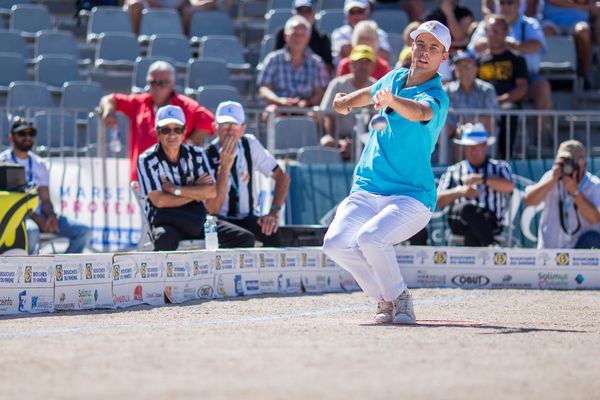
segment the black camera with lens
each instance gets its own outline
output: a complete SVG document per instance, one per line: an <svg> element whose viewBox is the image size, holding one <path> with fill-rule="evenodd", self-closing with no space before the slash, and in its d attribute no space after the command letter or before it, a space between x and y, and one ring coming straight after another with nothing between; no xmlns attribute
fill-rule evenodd
<svg viewBox="0 0 600 400"><path fill-rule="evenodd" d="M571 159L565 158L560 164L561 173L563 176L567 176L571 177L574 173L578 171L579 167L579 166L576 162Z"/></svg>

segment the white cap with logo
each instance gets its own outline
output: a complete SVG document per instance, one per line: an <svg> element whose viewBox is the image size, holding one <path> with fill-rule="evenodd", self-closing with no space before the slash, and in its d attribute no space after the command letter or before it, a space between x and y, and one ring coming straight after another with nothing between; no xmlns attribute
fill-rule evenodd
<svg viewBox="0 0 600 400"><path fill-rule="evenodd" d="M183 111L180 107L172 105L168 105L158 109L155 120L155 125L159 128L172 123L184 126L186 122L185 116Z"/></svg>
<svg viewBox="0 0 600 400"><path fill-rule="evenodd" d="M369 1L367 0L346 0L344 4L344 12L347 14L353 8L369 9Z"/></svg>
<svg viewBox="0 0 600 400"><path fill-rule="evenodd" d="M451 44L451 37L449 29L444 25L437 21L426 21L418 26L418 28L409 35L414 41L422 33L428 33L434 36L444 47L447 52L450 48Z"/></svg>
<svg viewBox="0 0 600 400"><path fill-rule="evenodd" d="M215 119L218 124L225 123L233 123L242 125L245 121L245 115L243 107L240 103L232 101L226 101L219 104L215 115Z"/></svg>

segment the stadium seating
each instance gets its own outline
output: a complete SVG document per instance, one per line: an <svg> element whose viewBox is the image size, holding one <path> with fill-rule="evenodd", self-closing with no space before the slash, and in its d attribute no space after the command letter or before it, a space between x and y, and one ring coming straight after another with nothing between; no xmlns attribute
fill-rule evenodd
<svg viewBox="0 0 600 400"><path fill-rule="evenodd" d="M87 124L87 115L97 107L104 93L104 92L100 84L96 82L91 82L71 81L63 83L63 91L61 99L60 107L64 109L77 110L77 118L81 119L85 119Z"/></svg>
<svg viewBox="0 0 600 400"><path fill-rule="evenodd" d="M32 51L29 49L25 40L18 32L4 31L0 31L0 52L5 53L14 53L22 55L26 60L31 60L32 56Z"/></svg>
<svg viewBox="0 0 600 400"><path fill-rule="evenodd" d="M76 59L70 56L56 55L44 55L38 57L35 67L34 74L36 81L43 82L47 84L50 91L55 94L62 93L63 84L68 81L80 81L84 79L79 72Z"/></svg>
<svg viewBox="0 0 600 400"><path fill-rule="evenodd" d="M345 24L346 17L342 10L335 10L328 9L326 10L320 11L316 17L316 28L321 32L331 36L332 32L339 27Z"/></svg>
<svg viewBox="0 0 600 400"><path fill-rule="evenodd" d="M79 49L75 38L70 31L48 30L41 30L36 33L36 37L34 51L34 56L36 57L50 55L67 55L75 59L79 65L90 65L90 60L81 58Z"/></svg>
<svg viewBox="0 0 600 400"><path fill-rule="evenodd" d="M229 14L223 11L218 10L216 11L209 11L197 12L192 15L190 27L190 43L196 46L198 45L201 37L211 35L235 36L233 23Z"/></svg>
<svg viewBox="0 0 600 400"><path fill-rule="evenodd" d="M10 18L10 22L9 26L11 31L17 31L24 37L30 39L35 38L36 32L40 30L52 29L54 28L48 8L44 5L32 4L16 4L11 7Z"/></svg>
<svg viewBox="0 0 600 400"><path fill-rule="evenodd" d="M183 31L181 18L177 10L162 8L150 8L142 10L142 14L139 39L140 43L148 43L152 35L170 34L173 35L183 35Z"/></svg>
<svg viewBox="0 0 600 400"><path fill-rule="evenodd" d="M312 146L318 146L317 129L314 119L309 117L294 116L292 117L276 117L269 128L273 132L268 136L273 138L273 147L269 149L277 156L288 155L295 155L301 147Z"/></svg>
<svg viewBox="0 0 600 400"><path fill-rule="evenodd" d="M235 101L242 104L244 103L236 87L224 85L208 85L197 88L196 98L199 103L214 113L221 102L226 101Z"/></svg>
<svg viewBox="0 0 600 400"><path fill-rule="evenodd" d="M147 81L147 73L149 68L151 64L157 61L164 61L168 62L173 65L176 63L171 59L166 57L138 57L135 62L134 70L132 79L131 90L132 93L142 93L146 91Z"/></svg>
<svg viewBox="0 0 600 400"><path fill-rule="evenodd" d="M43 82L25 81L14 81L9 86L7 100L7 108L10 113L24 115L29 111L38 108L50 108L54 107L54 103L47 85Z"/></svg>
<svg viewBox="0 0 600 400"><path fill-rule="evenodd" d="M371 15L371 19L375 21L381 29L387 33L391 33L393 32L397 33L402 34L407 24L408 26L409 20L408 15L404 11L398 10L385 10L377 11L377 10Z"/></svg>
<svg viewBox="0 0 600 400"><path fill-rule="evenodd" d="M344 6L344 0L322 0L317 3L317 5L321 11L326 10L343 10Z"/></svg>
<svg viewBox="0 0 600 400"><path fill-rule="evenodd" d="M285 25L286 21L292 16L290 9L286 8L287 9L273 9L267 12L265 16L266 23L265 28L264 35L274 34Z"/></svg>
<svg viewBox="0 0 600 400"><path fill-rule="evenodd" d="M77 130L75 114L70 111L44 111L36 112L34 116L34 122L38 132L36 143L36 153L46 156L61 156L72 155L78 151L84 154L86 149L79 145L80 140Z"/></svg>
<svg viewBox="0 0 600 400"><path fill-rule="evenodd" d="M87 41L90 43L95 43L100 37L100 35L108 33L123 33L130 34L133 32L130 18L126 11L119 7L113 7L106 6L102 7L93 7L87 27Z"/></svg>
<svg viewBox="0 0 600 400"><path fill-rule="evenodd" d="M338 149L333 148L329 148L317 146L304 146L299 149L297 155L297 161L301 163L308 164L334 164L343 162L342 157Z"/></svg>
<svg viewBox="0 0 600 400"><path fill-rule="evenodd" d="M107 69L112 70L133 69L136 59L140 53L140 48L136 38L132 33L104 33L100 35L96 48L95 65L96 69Z"/></svg>
<svg viewBox="0 0 600 400"><path fill-rule="evenodd" d="M231 85L231 81L229 71L224 60L216 58L205 58L201 59L191 60L187 70L185 88L186 94L193 95L197 93L197 87L209 85Z"/></svg>
<svg viewBox="0 0 600 400"><path fill-rule="evenodd" d="M150 39L147 53L149 57L158 58L168 58L174 61L174 67L182 70L186 68L191 57L191 50L187 39L184 35L164 34L157 35L152 35Z"/></svg>
<svg viewBox="0 0 600 400"><path fill-rule="evenodd" d="M27 73L27 66L22 55L14 53L0 53L0 93L6 94L8 92L8 88L11 82L16 81L26 81L30 79Z"/></svg>

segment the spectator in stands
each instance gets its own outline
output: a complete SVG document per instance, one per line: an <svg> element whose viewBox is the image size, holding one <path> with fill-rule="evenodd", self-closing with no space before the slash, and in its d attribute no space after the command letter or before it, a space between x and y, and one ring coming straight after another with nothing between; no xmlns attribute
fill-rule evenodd
<svg viewBox="0 0 600 400"><path fill-rule="evenodd" d="M410 68L411 63L412 59L412 47L413 39L409 36L413 31L417 29L420 24L419 21L413 21L407 25L403 31L404 47L401 51L399 55L398 61L395 68Z"/></svg>
<svg viewBox="0 0 600 400"><path fill-rule="evenodd" d="M531 17L537 17L540 0L518 0L519 4L519 15L525 15ZM497 13L499 12L499 8L496 0L482 0L482 13L485 19L486 15Z"/></svg>
<svg viewBox="0 0 600 400"><path fill-rule="evenodd" d="M167 251L176 250L181 240L205 238L203 227L206 217L206 204L217 196L217 186L211 176L212 172L203 148L183 144L186 130L186 117L183 109L177 106L168 105L158 109L155 121L155 131L159 142L149 148L138 157L138 174L141 194L147 199L145 212L151 227L155 251ZM254 245L253 236L229 223L218 220L218 238L221 247L250 247Z"/></svg>
<svg viewBox="0 0 600 400"><path fill-rule="evenodd" d="M376 51L379 47L378 28L377 24L373 21L360 21L356 25L352 34L352 49L358 45L366 45ZM374 68L371 76L377 80L381 78L391 70L390 66L387 60L377 55ZM340 76L351 73L350 72L351 57L349 56L344 58L339 62L336 75Z"/></svg>
<svg viewBox="0 0 600 400"><path fill-rule="evenodd" d="M468 111L477 110L486 110L497 111L499 107L495 88L489 83L476 78L478 69L476 59L473 54L465 51L458 51L453 58L454 74L457 79L446 84L445 89L447 93L453 109L460 112L460 116L456 114L449 114L447 118L448 131L450 136L457 137L458 133L459 122L463 124L469 122L482 122L487 132L493 133L495 130L496 117L488 115L476 115Z"/></svg>
<svg viewBox="0 0 600 400"><path fill-rule="evenodd" d="M509 49L525 58L528 74L528 91L527 96L531 99L536 110L552 110L552 101L551 88L548 80L541 76L539 71L542 56L546 53L546 43L543 31L537 20L520 14L519 9L519 0L497 0L496 5L500 15L505 17L510 27L506 39L506 43ZM488 46L485 30L485 23L481 23L474 33L469 46L469 50L479 53L485 50ZM550 119L546 118L544 122L545 127L549 130Z"/></svg>
<svg viewBox="0 0 600 400"><path fill-rule="evenodd" d="M471 32L471 26L474 21L473 13L468 8L460 6L458 0L439 0L439 7L428 13L424 18L424 20L435 20L440 22L449 28L452 36L452 49L464 49L468 44Z"/></svg>
<svg viewBox="0 0 600 400"><path fill-rule="evenodd" d="M216 176L216 196L206 202L209 213L218 215L219 220L224 220L239 227L245 234L257 239L268 247L278 247L282 245L280 236L277 232L280 212L285 202L290 182L290 178L278 165L276 160L261 144L255 136L246 133L245 113L241 103L227 101L219 104L215 117L215 129L218 135L210 144L207 149L208 160ZM259 191L258 186L253 184L253 176L257 172L275 181L273 200L269 213L261 216L258 212Z"/></svg>
<svg viewBox="0 0 600 400"><path fill-rule="evenodd" d="M502 109L512 110L521 108L521 102L527 94L528 87L526 62L524 58L512 52L509 48L505 39L509 30L509 26L505 17L494 14L487 16L485 22L486 35L488 42L488 46L479 57L479 78L492 84L496 90L498 103ZM510 155L516 138L517 118L505 115L500 118L499 141L499 150L500 158L505 158ZM510 139L510 147L506 153L506 143ZM510 128L510 138L507 137Z"/></svg>
<svg viewBox="0 0 600 400"><path fill-rule="evenodd" d="M49 185L49 174L48 169L42 158L31 151L34 145L37 131L32 121L17 116L12 123L9 136L10 148L0 153L0 161L23 165L28 185L37 186L40 203L38 209L30 214L26 221L26 228L28 239L28 254L39 254L40 233L52 233L69 239L69 244L65 253L82 253L91 238L91 229L87 226L64 216L57 216L50 198Z"/></svg>
<svg viewBox="0 0 600 400"><path fill-rule="evenodd" d="M368 20L370 15L370 8L368 0L345 0L344 11L347 19L347 23L333 31L332 36L332 50L334 59L338 61L346 57L350 54L352 46L352 35L354 27L361 21ZM387 33L378 28L379 43L379 47L377 51L378 55L387 60L391 49L388 39Z"/></svg>
<svg viewBox="0 0 600 400"><path fill-rule="evenodd" d="M294 15L287 21L284 28L286 45L283 49L273 51L265 57L263 68L258 75L259 96L270 104L265 111L272 111L278 106L309 108L320 104L323 95L329 81L329 76L325 65L321 58L317 55L307 46L310 39L311 25L305 18L299 15Z"/></svg>
<svg viewBox="0 0 600 400"><path fill-rule="evenodd" d="M544 202L538 232L537 248L600 248L600 178L587 171L586 158L586 148L577 140L568 140L560 144L553 167L543 175L539 182L526 188L524 200L526 206L533 206Z"/></svg>
<svg viewBox="0 0 600 400"><path fill-rule="evenodd" d="M175 9L181 14L183 29L186 35L189 34L189 30L192 16L194 12L201 11L212 10L216 8L217 4L217 0L124 0L124 7L129 13L132 23L133 32L138 36L140 32L142 13L143 9L148 8L170 8Z"/></svg>
<svg viewBox="0 0 600 400"><path fill-rule="evenodd" d="M333 60L331 50L331 43L329 38L325 33L321 33L315 26L315 12L313 0L294 0L292 11L292 15L299 15L305 18L311 25L310 41L308 45L311 50L320 57L326 65L330 74L333 72ZM281 28L276 35L275 47L274 50L282 49L285 45L285 41L284 28Z"/></svg>
<svg viewBox="0 0 600 400"><path fill-rule="evenodd" d="M374 0L374 6L375 10L403 10L408 14L410 21L420 21L424 13L425 7L423 0Z"/></svg>
<svg viewBox="0 0 600 400"><path fill-rule="evenodd" d="M370 86L377 81L371 76L375 67L376 57L374 49L364 44L359 44L353 48L349 57L351 61L350 67L352 71L348 74L337 77L330 82L321 103L320 108L326 112L333 114L335 111L333 107L333 99L337 93L351 93L357 90ZM355 123L355 115L353 114L343 116L336 113L335 115L325 115L324 123L326 134L321 141L322 145L327 146L336 147L336 138L342 139L340 150L344 159L347 160L351 158L351 140Z"/></svg>
<svg viewBox="0 0 600 400"><path fill-rule="evenodd" d="M442 208L450 205L448 213L448 223L453 234L465 236L465 246L488 246L494 244L494 236L501 233L503 216L513 189L510 166L506 161L491 159L487 155L488 146L495 144L495 137L489 137L482 123L472 124L468 123L461 130L462 134L460 139L454 139L455 143L464 146L465 160L451 166L441 177L438 188L437 207Z"/></svg>
<svg viewBox="0 0 600 400"><path fill-rule="evenodd" d="M150 65L147 75L148 93L127 95L116 93L110 94L101 98L100 107L101 116L107 128L117 127L116 111L123 112L130 120L129 144L130 176L132 181L137 179L137 161L140 154L149 147L157 143L157 138L154 132L154 122L157 108L170 104L179 106L183 109L188 123L186 127L186 136L193 145L201 145L209 135L214 134L213 124L214 120L213 114L189 97L174 92L175 80L175 70L172 65L164 61L157 61Z"/></svg>
<svg viewBox="0 0 600 400"><path fill-rule="evenodd" d="M564 0L545 0L543 7L543 16L542 23L545 35L549 36L556 35L572 35L575 41L577 50L579 66L584 79L584 88L589 89L590 83L589 83L593 44L592 37L592 32L594 30L596 45L600 45L600 2L592 0L576 0L572 1ZM590 26L590 17L593 17L594 23L593 30Z"/></svg>

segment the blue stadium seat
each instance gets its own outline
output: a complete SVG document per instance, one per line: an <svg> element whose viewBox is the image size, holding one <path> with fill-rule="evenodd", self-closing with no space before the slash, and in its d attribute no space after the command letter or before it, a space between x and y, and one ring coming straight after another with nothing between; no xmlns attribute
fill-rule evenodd
<svg viewBox="0 0 600 400"><path fill-rule="evenodd" d="M196 94L198 87L210 85L231 85L230 73L224 60L214 58L205 58L201 59L190 60L186 76L186 94L191 95Z"/></svg>
<svg viewBox="0 0 600 400"><path fill-rule="evenodd" d="M104 91L99 83L95 82L70 81L63 84L63 91L61 99L60 107L64 109L76 110L78 119L87 119L87 115L97 107L104 93Z"/></svg>
<svg viewBox="0 0 600 400"><path fill-rule="evenodd" d="M22 55L14 53L0 53L0 92L5 94L8 92L8 88L11 82L16 81L25 81L30 79L27 73L27 66ZM0 134L4 134L3 130Z"/></svg>
<svg viewBox="0 0 600 400"><path fill-rule="evenodd" d="M224 85L206 85L198 88L196 98L199 104L210 110L213 114L216 111L218 104L224 101L234 101L244 104L236 87Z"/></svg>
<svg viewBox="0 0 600 400"><path fill-rule="evenodd" d="M228 68L238 70L250 70L250 64L247 63L244 57L243 50L238 38L234 36L205 36L200 39L199 58L220 58L226 61Z"/></svg>
<svg viewBox="0 0 600 400"><path fill-rule="evenodd" d="M331 36L332 32L336 29L344 25L346 20L343 10L334 10L330 9L319 12L316 18L316 28L321 32Z"/></svg>
<svg viewBox="0 0 600 400"><path fill-rule="evenodd" d="M160 34L158 35L152 35L150 39L148 50L148 56L158 58L165 57L173 60L175 64L174 66L180 69L186 68L191 56L191 50L187 38L182 35L174 35Z"/></svg>
<svg viewBox="0 0 600 400"><path fill-rule="evenodd" d="M301 116L295 116L291 117L278 117L274 119L272 124L269 128L273 132L268 136L274 140L273 144L268 143L269 149L276 155L295 155L301 147L312 146L319 146L318 140L317 127L313 118Z"/></svg>
<svg viewBox="0 0 600 400"><path fill-rule="evenodd" d="M34 57L49 55L67 55L76 59L79 65L90 65L90 59L81 59L79 49L75 38L70 31L52 30L43 30L37 32L36 36Z"/></svg>
<svg viewBox="0 0 600 400"><path fill-rule="evenodd" d="M140 53L140 48L136 37L131 33L104 33L100 35L96 48L95 65L97 69L101 68L112 69L125 69L132 70L136 59Z"/></svg>
<svg viewBox="0 0 600 400"><path fill-rule="evenodd" d="M343 162L342 157L338 149L333 148L329 148L318 146L303 146L298 150L297 157L297 161L301 163L308 164L334 164Z"/></svg>
<svg viewBox="0 0 600 400"><path fill-rule="evenodd" d="M9 26L11 31L17 31L25 38L33 39L39 30L53 29L53 23L48 9L45 5L33 4L18 4L11 7L10 21Z"/></svg>
<svg viewBox="0 0 600 400"><path fill-rule="evenodd" d="M32 53L28 47L26 42L24 38L20 36L19 32L4 31L0 31L0 52L5 53L16 53L22 55L23 58L32 62Z"/></svg>
<svg viewBox="0 0 600 400"><path fill-rule="evenodd" d="M14 81L9 86L7 101L7 110L13 114L17 113L24 116L26 111L30 111L31 109L50 108L54 107L54 103L47 85L43 82L25 81Z"/></svg>
<svg viewBox="0 0 600 400"><path fill-rule="evenodd" d="M79 148L79 138L77 132L76 120L73 112L55 110L57 111L44 111L36 112L34 116L34 122L38 132L36 143L37 148L36 152L49 156L52 155L60 155L62 156L75 154Z"/></svg>
<svg viewBox="0 0 600 400"><path fill-rule="evenodd" d="M387 33L395 32L396 33L402 34L407 24L408 26L409 20L408 15L404 11L398 10L381 10L379 11L374 11L372 15L371 14L371 19L375 21L381 29Z"/></svg>
<svg viewBox="0 0 600 400"><path fill-rule="evenodd" d="M233 36L235 35L233 23L231 18L227 12L219 10L214 11L207 11L195 12L192 16L190 27L190 43L195 46L198 45L201 37L209 35L216 35Z"/></svg>
<svg viewBox="0 0 600 400"><path fill-rule="evenodd" d="M68 81L81 81L83 78L78 69L78 65L76 59L70 56L53 55L38 56L34 72L35 80L37 81L46 83L50 91L54 93L62 93L63 84Z"/></svg>
<svg viewBox="0 0 600 400"><path fill-rule="evenodd" d="M95 43L99 39L101 34L106 33L119 33L132 34L133 30L132 29L131 20L127 12L119 7L103 6L101 7L95 7L92 9L90 18L88 22L87 31L87 39L88 43Z"/></svg>
<svg viewBox="0 0 600 400"><path fill-rule="evenodd" d="M175 9L159 8L149 8L142 11L140 30L140 34L138 38L140 43L148 43L152 35L168 34L183 35L182 23L180 15Z"/></svg>
<svg viewBox="0 0 600 400"><path fill-rule="evenodd" d="M283 27L288 19L292 16L290 8L284 9L273 9L267 12L265 16L266 23L265 28L264 35L272 35L278 33L279 29Z"/></svg>

